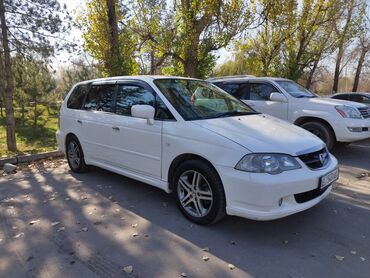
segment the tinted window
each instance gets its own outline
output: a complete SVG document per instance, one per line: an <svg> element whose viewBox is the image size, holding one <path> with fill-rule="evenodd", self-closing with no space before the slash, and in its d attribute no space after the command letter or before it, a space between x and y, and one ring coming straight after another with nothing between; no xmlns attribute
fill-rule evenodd
<svg viewBox="0 0 370 278"><path fill-rule="evenodd" d="M333 97L335 99L345 100L348 100L348 95L338 95Z"/></svg>
<svg viewBox="0 0 370 278"><path fill-rule="evenodd" d="M360 103L364 103L366 100L366 98L360 95L356 94L351 94L349 98L350 101L358 102Z"/></svg>
<svg viewBox="0 0 370 278"><path fill-rule="evenodd" d="M300 85L290 80L279 80L277 81L276 81L283 89L293 97L298 98L314 98L318 96L316 95Z"/></svg>
<svg viewBox="0 0 370 278"><path fill-rule="evenodd" d="M93 85L89 91L89 92L86 98L84 106L84 109L88 110L97 111L111 112L112 110L112 103L115 91L116 85L114 84L105 84L103 85Z"/></svg>
<svg viewBox="0 0 370 278"><path fill-rule="evenodd" d="M154 107L154 103L155 99L154 94L150 91L142 87L135 85L119 85L117 94L116 107L116 114L122 115L131 116L131 107L134 105L149 105Z"/></svg>
<svg viewBox="0 0 370 278"><path fill-rule="evenodd" d="M251 100L255 100L266 101L270 100L270 94L274 92L278 92L278 90L273 86L269 84L265 83L251 83L250 86L250 95L249 99Z"/></svg>
<svg viewBox="0 0 370 278"><path fill-rule="evenodd" d="M72 92L67 102L67 107L71 109L81 109L83 101L85 97L86 91L87 93L88 85L86 84L82 85L77 85Z"/></svg>
<svg viewBox="0 0 370 278"><path fill-rule="evenodd" d="M173 120L175 119L171 112L170 112L168 108L162 100L157 94L156 97L156 112L155 119L164 120Z"/></svg>
<svg viewBox="0 0 370 278"><path fill-rule="evenodd" d="M235 83L226 83L219 87L221 88L227 92L231 94L235 97L240 98L242 98L243 94L241 86L241 84Z"/></svg>

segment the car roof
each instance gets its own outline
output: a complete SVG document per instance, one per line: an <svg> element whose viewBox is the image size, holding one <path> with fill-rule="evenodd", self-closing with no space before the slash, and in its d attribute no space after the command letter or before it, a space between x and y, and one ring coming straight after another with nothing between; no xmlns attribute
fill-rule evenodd
<svg viewBox="0 0 370 278"><path fill-rule="evenodd" d="M161 79L175 79L194 80L199 80L199 79L184 77L174 76L154 75L139 75L135 76L117 76L104 78L100 78L88 80L77 83L77 85L89 83L102 82L107 82L125 80L131 80L136 81L134 80L145 81L151 81Z"/></svg>
<svg viewBox="0 0 370 278"><path fill-rule="evenodd" d="M214 83L218 82L237 81L246 81L251 80L256 81L254 80L267 81L292 81L290 80L285 78L277 77L256 77L252 75L240 75L238 76L227 76L211 78L207 79L207 81Z"/></svg>

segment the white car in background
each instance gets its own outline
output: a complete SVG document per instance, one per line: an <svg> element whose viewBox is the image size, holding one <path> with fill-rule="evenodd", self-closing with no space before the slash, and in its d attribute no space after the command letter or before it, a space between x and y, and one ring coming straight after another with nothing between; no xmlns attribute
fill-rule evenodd
<svg viewBox="0 0 370 278"><path fill-rule="evenodd" d="M75 85L65 99L60 111L60 126L56 136L59 147L66 155L71 170L78 173L86 171L88 165L94 165L155 186L169 193L173 192L181 211L188 219L201 224L212 223L222 218L225 213L258 220L277 219L307 209L317 204L329 194L333 183L338 177L338 164L334 156L330 154L322 141L305 130L270 116L257 113L242 102L208 82L192 79L172 77L139 76L135 77L118 77L87 81Z"/></svg>
<svg viewBox="0 0 370 278"><path fill-rule="evenodd" d="M370 136L370 114L366 105L354 102L319 97L291 80L281 78L241 76L236 76L232 77L226 77L214 78L207 80L238 98L257 111L271 115L299 126L309 131L317 136L325 142L329 149L332 149L335 143L348 143L369 138Z"/></svg>

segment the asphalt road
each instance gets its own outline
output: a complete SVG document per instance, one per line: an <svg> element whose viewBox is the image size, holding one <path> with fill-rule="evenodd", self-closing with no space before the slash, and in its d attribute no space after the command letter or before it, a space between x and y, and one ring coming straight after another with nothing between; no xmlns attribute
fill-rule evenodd
<svg viewBox="0 0 370 278"><path fill-rule="evenodd" d="M370 141L357 143L334 152L340 162L340 178L332 193L318 205L304 212L275 221L261 222L234 217L226 217L223 221L211 226L197 226L186 220L177 209L173 197L148 185L96 168L86 174L80 175L72 174L63 160L25 167L16 174L0 178L0 277L182 277L224 277L370 277Z"/></svg>

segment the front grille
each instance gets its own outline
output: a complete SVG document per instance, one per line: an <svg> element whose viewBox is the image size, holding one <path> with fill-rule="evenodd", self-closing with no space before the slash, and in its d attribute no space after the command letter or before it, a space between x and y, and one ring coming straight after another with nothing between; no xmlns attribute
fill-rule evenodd
<svg viewBox="0 0 370 278"><path fill-rule="evenodd" d="M322 190L316 189L312 190L297 194L294 194L294 197L297 203L303 203L314 199L318 197L324 193L329 187L329 186Z"/></svg>
<svg viewBox="0 0 370 278"><path fill-rule="evenodd" d="M358 109L363 117L364 118L370 118L370 108L364 107L366 108L358 108Z"/></svg>
<svg viewBox="0 0 370 278"><path fill-rule="evenodd" d="M324 148L318 151L306 154L300 155L299 158L311 169L318 169L323 167L328 163L330 158L329 155L329 154L326 148Z"/></svg>

